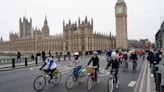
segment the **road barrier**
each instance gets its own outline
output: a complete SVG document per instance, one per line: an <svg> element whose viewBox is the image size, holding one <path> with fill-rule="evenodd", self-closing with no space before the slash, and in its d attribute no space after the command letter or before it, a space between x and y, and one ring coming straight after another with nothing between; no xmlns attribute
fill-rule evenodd
<svg viewBox="0 0 164 92"><path fill-rule="evenodd" d="M156 91L159 92L160 92L160 88L161 80L161 74L158 70L156 73L156 77L155 75L156 79Z"/></svg>
<svg viewBox="0 0 164 92"><path fill-rule="evenodd" d="M144 80L146 79L147 69L148 66L147 61L144 61L144 65L143 63L142 68L139 75L136 85L133 92L143 92L144 88L144 83L145 81Z"/></svg>
<svg viewBox="0 0 164 92"><path fill-rule="evenodd" d="M164 82L160 84L160 92L164 92Z"/></svg>
<svg viewBox="0 0 164 92"><path fill-rule="evenodd" d="M160 70L159 69L159 65L156 65L155 68L155 75L154 73L155 77L154 75L155 80L155 84L156 90L158 92L164 92L164 82L162 80L162 75Z"/></svg>

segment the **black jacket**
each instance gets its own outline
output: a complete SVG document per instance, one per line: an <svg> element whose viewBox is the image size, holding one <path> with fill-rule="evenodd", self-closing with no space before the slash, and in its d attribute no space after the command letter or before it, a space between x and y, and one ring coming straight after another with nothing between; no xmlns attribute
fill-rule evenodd
<svg viewBox="0 0 164 92"><path fill-rule="evenodd" d="M118 69L119 67L119 61L115 59L115 60L112 59L110 63L111 65L112 63L112 69Z"/></svg>
<svg viewBox="0 0 164 92"><path fill-rule="evenodd" d="M91 62L92 60L92 65L94 66L98 66L99 68L99 58L97 57L94 58L93 56L88 63L88 66Z"/></svg>
<svg viewBox="0 0 164 92"><path fill-rule="evenodd" d="M155 59L156 60L155 56L153 52L149 52L148 55L147 59L150 63L154 63Z"/></svg>

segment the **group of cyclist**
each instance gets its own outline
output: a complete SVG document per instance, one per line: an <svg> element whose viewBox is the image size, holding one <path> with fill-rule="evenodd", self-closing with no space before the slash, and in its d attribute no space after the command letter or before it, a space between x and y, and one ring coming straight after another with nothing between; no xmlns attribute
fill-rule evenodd
<svg viewBox="0 0 164 92"><path fill-rule="evenodd" d="M119 65L125 62L128 62L128 59L131 59L133 62L134 64L134 62L137 63L136 61L137 59L137 53L134 51L129 54L127 51L115 51L109 50L106 55L107 55L107 59L108 63L105 69L108 69L109 66L111 66L111 71L109 72L113 72L113 70L115 70L115 74L114 76L116 80L116 87L118 87L118 77ZM53 76L52 74L54 70L55 71L57 67L57 65L53 58L50 55L46 60L45 64L40 68L40 71L43 67L47 67L46 68L45 72L50 72L49 75L51 80ZM78 76L78 71L80 71L82 67L81 60L79 60L79 54L80 53L76 52L74 54L74 60L73 58L72 63L68 66L72 66L75 67L73 71L73 73L75 76L76 79ZM94 73L95 79L96 82L97 80L97 73L99 69L99 58L96 51L93 51L92 56L87 65L85 66L89 66L92 62L92 66L94 66L95 74Z"/></svg>

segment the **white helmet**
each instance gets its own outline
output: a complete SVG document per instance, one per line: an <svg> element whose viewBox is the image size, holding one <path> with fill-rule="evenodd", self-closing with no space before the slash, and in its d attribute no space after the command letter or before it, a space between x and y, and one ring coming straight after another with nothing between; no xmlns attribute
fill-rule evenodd
<svg viewBox="0 0 164 92"><path fill-rule="evenodd" d="M116 52L112 52L111 56L112 58L116 58Z"/></svg>
<svg viewBox="0 0 164 92"><path fill-rule="evenodd" d="M93 55L97 55L97 51L93 51Z"/></svg>
<svg viewBox="0 0 164 92"><path fill-rule="evenodd" d="M78 56L79 54L80 53L76 52L73 54Z"/></svg>

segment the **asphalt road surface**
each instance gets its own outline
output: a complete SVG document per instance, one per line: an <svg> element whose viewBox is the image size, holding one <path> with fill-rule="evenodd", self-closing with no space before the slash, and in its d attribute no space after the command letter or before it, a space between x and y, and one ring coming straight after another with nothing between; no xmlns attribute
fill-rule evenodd
<svg viewBox="0 0 164 92"><path fill-rule="evenodd" d="M31 67L7 71L0 72L0 92L35 92L35 90L33 88L33 82L36 77L41 74L41 73L38 66L34 67ZM120 80L119 86L118 88L114 88L114 92L133 92L135 86L135 82L136 82L140 73L141 68L143 64L143 61L139 59L137 68L137 72L133 73L132 72L132 64L133 63L129 62L129 69L127 72L123 72L121 67L120 65L119 74L119 82ZM48 83L42 92L87 92L86 81L86 79L83 84L79 85L78 83L75 83L72 89L68 91L65 86L66 77L70 74L70 69L67 64L71 62L69 61L66 62L68 63L64 63L59 66L61 68L59 68L62 74L62 79L59 85L57 86L49 85ZM106 65L106 60L105 56L99 56L100 60L100 72L99 77L100 81L98 84L94 85L90 92L107 92L107 81L109 77L108 72L104 69ZM81 59L84 68L86 66L88 61L89 61L89 58L85 58Z"/></svg>

